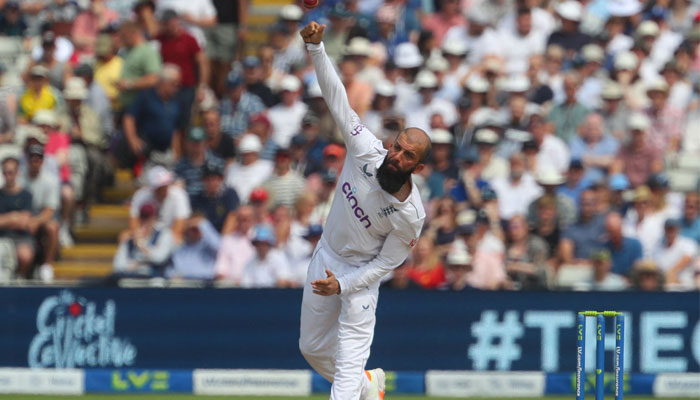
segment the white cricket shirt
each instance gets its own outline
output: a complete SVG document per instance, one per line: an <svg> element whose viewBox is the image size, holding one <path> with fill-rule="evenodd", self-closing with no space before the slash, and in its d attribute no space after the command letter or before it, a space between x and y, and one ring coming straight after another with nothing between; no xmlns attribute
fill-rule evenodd
<svg viewBox="0 0 700 400"><path fill-rule="evenodd" d="M425 217L425 213L418 189L414 183L409 197L403 203L381 188L376 177L377 169L382 163L387 153L382 144L361 122L359 117L350 107L345 89L321 43L317 45L307 44L323 95L342 134L347 148L347 154L342 172L339 177L334 197L321 239L325 248L333 252L342 262L359 267L354 272L338 277L342 294L355 292L377 282L394 268L402 264L412 250L420 234Z"/></svg>

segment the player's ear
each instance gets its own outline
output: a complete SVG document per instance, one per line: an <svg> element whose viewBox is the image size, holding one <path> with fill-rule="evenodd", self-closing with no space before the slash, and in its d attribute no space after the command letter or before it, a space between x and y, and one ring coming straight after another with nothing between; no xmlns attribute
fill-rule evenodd
<svg viewBox="0 0 700 400"><path fill-rule="evenodd" d="M421 163L417 164L415 169L414 169L413 173L418 174L422 172L425 167L425 165L424 163Z"/></svg>

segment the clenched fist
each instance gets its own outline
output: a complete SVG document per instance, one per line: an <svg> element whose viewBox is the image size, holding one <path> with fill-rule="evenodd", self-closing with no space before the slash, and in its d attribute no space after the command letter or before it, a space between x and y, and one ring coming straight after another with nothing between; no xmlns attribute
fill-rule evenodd
<svg viewBox="0 0 700 400"><path fill-rule="evenodd" d="M312 21L300 31L300 34L304 41L304 42L309 43L318 44L321 42L326 25L319 25L316 21Z"/></svg>

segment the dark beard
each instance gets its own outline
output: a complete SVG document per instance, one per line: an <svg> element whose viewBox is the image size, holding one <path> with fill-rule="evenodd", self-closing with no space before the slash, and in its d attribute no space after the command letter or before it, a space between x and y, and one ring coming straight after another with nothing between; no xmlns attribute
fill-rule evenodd
<svg viewBox="0 0 700 400"><path fill-rule="evenodd" d="M377 179L381 188L390 194L393 194L399 191L402 187L410 178L415 168L408 171L394 171L387 168L389 162L398 169L398 165L394 164L388 160L388 155L377 170Z"/></svg>

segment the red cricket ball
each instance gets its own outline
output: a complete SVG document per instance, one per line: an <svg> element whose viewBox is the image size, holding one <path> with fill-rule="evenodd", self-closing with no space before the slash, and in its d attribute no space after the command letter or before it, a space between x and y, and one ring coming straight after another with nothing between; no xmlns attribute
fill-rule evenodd
<svg viewBox="0 0 700 400"><path fill-rule="evenodd" d="M320 1L321 0L303 0L303 4L304 8L309 9L309 10L315 8L319 5Z"/></svg>

